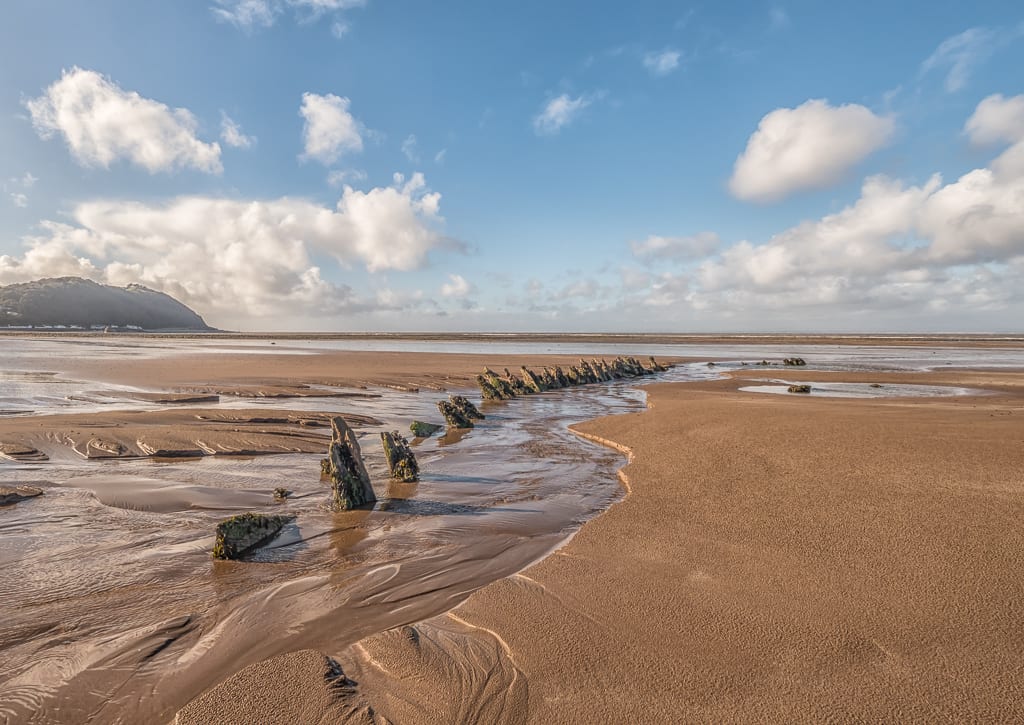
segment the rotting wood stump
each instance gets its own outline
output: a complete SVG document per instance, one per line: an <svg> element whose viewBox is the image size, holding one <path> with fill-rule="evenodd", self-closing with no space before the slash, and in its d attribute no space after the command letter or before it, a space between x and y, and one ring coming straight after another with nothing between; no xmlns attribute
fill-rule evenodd
<svg viewBox="0 0 1024 725"><path fill-rule="evenodd" d="M406 439L397 431L380 433L386 459L392 479L404 482L418 482L419 467L414 455Z"/></svg>
<svg viewBox="0 0 1024 725"><path fill-rule="evenodd" d="M332 437L328 452L328 457L321 461L321 473L330 480L332 485L331 508L337 511L343 511L374 503L376 499L370 479L362 459L359 445L354 432L340 416L331 419Z"/></svg>

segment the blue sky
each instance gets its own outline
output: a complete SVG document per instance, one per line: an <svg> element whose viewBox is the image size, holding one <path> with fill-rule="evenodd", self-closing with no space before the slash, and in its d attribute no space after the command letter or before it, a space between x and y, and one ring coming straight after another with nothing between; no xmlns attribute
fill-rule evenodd
<svg viewBox="0 0 1024 725"><path fill-rule="evenodd" d="M0 284L73 273L116 284L139 282L176 295L218 326L242 329L353 330L865 331L1020 330L1024 298L1024 12L1018 3L645 2L422 3L379 0L216 0L152 3L105 0L89 2L8 2L0 38Z"/></svg>

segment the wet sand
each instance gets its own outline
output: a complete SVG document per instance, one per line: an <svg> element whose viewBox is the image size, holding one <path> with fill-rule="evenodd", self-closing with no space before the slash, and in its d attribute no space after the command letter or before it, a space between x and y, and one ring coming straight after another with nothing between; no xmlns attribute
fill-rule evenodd
<svg viewBox="0 0 1024 725"><path fill-rule="evenodd" d="M298 722L315 709L304 721L503 722L1015 721L1024 719L1024 575L1020 574L1024 512L1024 373L954 372L911 374L829 374L803 369L791 377L859 382L942 384L987 388L989 395L927 399L841 399L742 393L737 389L757 377L782 377L779 371L741 371L724 380L649 386L649 411L600 419L576 426L578 433L630 453L630 463L621 473L628 497L583 527L571 542L530 568L482 588L448 614L367 638L333 656L356 685L333 687L319 674L325 661L310 652L260 663L229 679L180 711L178 722ZM295 682L314 699L283 694L255 719L253 693L264 682Z"/></svg>

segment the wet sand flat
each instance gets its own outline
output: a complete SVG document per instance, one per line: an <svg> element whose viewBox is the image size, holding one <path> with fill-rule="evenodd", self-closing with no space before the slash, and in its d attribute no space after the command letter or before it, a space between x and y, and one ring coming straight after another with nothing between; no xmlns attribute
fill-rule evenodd
<svg viewBox="0 0 1024 725"><path fill-rule="evenodd" d="M584 527L567 546L527 570L479 590L450 614L369 638L337 655L342 668L360 685L324 706L333 716L364 720L368 709L393 722L608 722L1015 721L1024 718L1024 579L1019 566L1024 540L1024 401L1020 373L873 375L871 381L990 386L987 397L851 400L738 393L744 374L718 381L651 385L647 412L600 419L576 426L578 432L633 453L622 475L630 495ZM245 713L246 671L191 704L178 718L181 723L203 722L204 716ZM264 676L288 676L271 661L259 665ZM298 705L282 702L285 716Z"/></svg>
<svg viewBox="0 0 1024 725"><path fill-rule="evenodd" d="M515 714L531 722L721 721L1009 721L1024 718L1024 683L1020 653L1024 648L1024 578L1018 565L1024 544L1024 409L1017 375L988 376L1005 390L993 397L912 401L816 400L736 393L736 380L650 387L650 411L584 423L577 430L632 449L634 458L625 470L632 495L583 528L569 545L523 574L485 587L459 608L457 616L500 637L530 687ZM401 720L409 705L390 701L382 690L383 712ZM893 377L931 383L938 375Z"/></svg>

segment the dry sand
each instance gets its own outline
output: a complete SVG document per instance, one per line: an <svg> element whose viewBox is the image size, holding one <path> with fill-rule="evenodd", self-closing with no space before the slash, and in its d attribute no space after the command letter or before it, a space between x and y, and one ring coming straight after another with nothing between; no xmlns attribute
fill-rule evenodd
<svg viewBox="0 0 1024 725"><path fill-rule="evenodd" d="M584 527L568 545L525 571L479 590L449 615L371 637L335 656L356 687L334 687L314 671L324 663L310 652L249 667L194 701L179 714L180 723L293 722L383 718L393 722L505 722L1024 721L1024 575L1019 567L1024 544L1024 374L987 372L857 376L800 372L802 379L942 383L989 388L984 397L859 400L738 393L742 380L652 385L648 412L602 419L577 426L580 433L633 453L622 475L630 495ZM281 682L296 683L269 706L260 692Z"/></svg>

